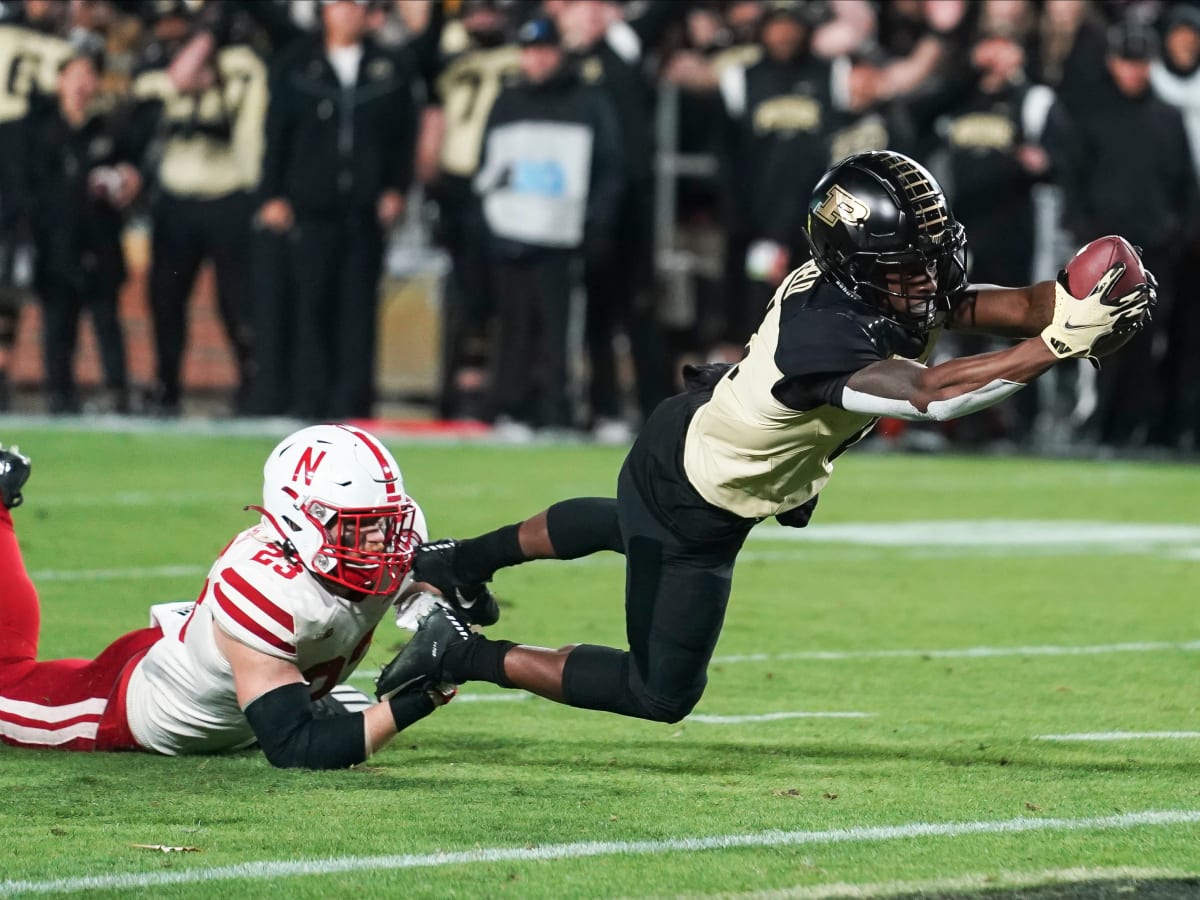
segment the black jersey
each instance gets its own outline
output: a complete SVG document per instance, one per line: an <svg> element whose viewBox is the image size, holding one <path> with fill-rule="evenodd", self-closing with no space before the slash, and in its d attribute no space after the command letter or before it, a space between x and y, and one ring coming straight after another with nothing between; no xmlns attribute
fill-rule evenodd
<svg viewBox="0 0 1200 900"><path fill-rule="evenodd" d="M760 518L791 510L815 496L831 476L834 460L845 448L865 436L877 419L839 408L841 389L853 373L877 361L898 356L923 362L932 350L937 333L916 334L851 299L820 273L811 261L786 277L768 306L765 318L748 344L744 358L715 385L710 399L698 408L689 425L683 456L687 478L707 502L746 518Z"/></svg>

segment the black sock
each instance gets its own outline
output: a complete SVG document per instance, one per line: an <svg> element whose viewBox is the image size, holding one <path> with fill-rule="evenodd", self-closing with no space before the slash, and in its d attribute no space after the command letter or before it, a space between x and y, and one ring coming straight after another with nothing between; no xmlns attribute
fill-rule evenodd
<svg viewBox="0 0 1200 900"><path fill-rule="evenodd" d="M486 681L508 689L516 686L504 673L503 659L510 649L516 646L514 642L502 640L490 640L480 634L468 641L452 645L444 654L442 666L442 675L445 680L458 684L468 681Z"/></svg>
<svg viewBox="0 0 1200 900"><path fill-rule="evenodd" d="M497 569L525 562L527 558L521 549L518 535L520 524L505 526L477 537L460 542L455 554L455 572L464 583L487 582Z"/></svg>

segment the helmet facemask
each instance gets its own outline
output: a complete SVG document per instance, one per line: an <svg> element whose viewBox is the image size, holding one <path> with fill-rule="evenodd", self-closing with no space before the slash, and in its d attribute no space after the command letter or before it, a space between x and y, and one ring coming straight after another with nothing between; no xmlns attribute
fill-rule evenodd
<svg viewBox="0 0 1200 900"><path fill-rule="evenodd" d="M937 245L902 251L848 255L841 268L846 274L847 286L851 291L901 325L925 332L940 326L949 310L951 296L966 287L965 238L962 226L957 224L948 239Z"/></svg>
<svg viewBox="0 0 1200 900"><path fill-rule="evenodd" d="M322 529L326 539L312 558L312 566L322 578L366 595L387 595L396 591L411 567L414 550L418 542L413 528L415 509L410 500L395 506L348 509L339 509L314 498L303 505L300 510L312 523Z"/></svg>

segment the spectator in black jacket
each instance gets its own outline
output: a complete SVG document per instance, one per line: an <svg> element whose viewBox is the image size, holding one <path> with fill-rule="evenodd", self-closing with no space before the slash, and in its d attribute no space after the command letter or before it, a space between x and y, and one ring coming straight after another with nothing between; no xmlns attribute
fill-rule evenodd
<svg viewBox="0 0 1200 900"><path fill-rule="evenodd" d="M487 262L486 231L472 181L478 170L487 118L505 80L519 72L520 49L510 40L515 29L511 8L492 0L469 0L461 5L461 17L445 30L432 96L435 111L425 112L441 125L442 135L436 178L429 191L438 208L437 236L450 255L452 267L447 280L442 313L443 365L438 407L440 418L481 418L486 400L486 373L490 350L490 335L495 303Z"/></svg>
<svg viewBox="0 0 1200 900"><path fill-rule="evenodd" d="M67 62L59 77L57 103L30 113L20 173L32 224L37 251L36 284L42 301L45 374L49 411L53 414L74 414L81 410L72 370L82 309L89 309L97 340L112 411L128 412L128 385L123 337L118 317L118 289L127 277L121 242L123 212L140 192L141 180L129 154L105 117L96 115L91 107L100 83L95 59L82 54Z"/></svg>
<svg viewBox="0 0 1200 900"><path fill-rule="evenodd" d="M943 145L934 158L941 163L942 183L957 215L971 239L968 274L974 283L1032 282L1035 245L1034 185L1050 179L1052 162L1066 136L1068 124L1051 88L1029 82L1025 76L1026 52L1015 31L999 25L996 30L980 32L971 46L971 70L961 83L950 84L936 95L922 99L941 108L934 129ZM975 443L1000 437L1025 438L1037 416L1036 392L1003 401L978 416L954 422L953 436L959 443ZM998 339L976 335L955 335L956 352L979 353L999 346Z"/></svg>
<svg viewBox="0 0 1200 900"><path fill-rule="evenodd" d="M1159 279L1158 308L1148 333L1100 370L1097 421L1101 443L1126 447L1170 441L1161 407L1166 393L1155 348L1161 342L1169 347L1171 335L1165 327L1177 297L1176 272L1182 249L1195 230L1200 202L1187 137L1180 111L1156 97L1150 89L1151 60L1157 56L1157 35L1149 28L1130 21L1110 28L1106 66L1110 84L1074 115L1076 142L1074 164L1064 167L1068 225L1081 244L1107 234L1120 234L1142 248L1145 264ZM1195 348L1176 348L1167 352L1195 352Z"/></svg>
<svg viewBox="0 0 1200 900"><path fill-rule="evenodd" d="M385 51L366 34L367 7L352 0L327 0L321 5L322 33L284 52L272 76L262 190L267 199L258 213L261 226L291 236L295 294L290 325L293 329L290 413L308 419L333 420L369 416L372 410L378 288L386 233L401 217L412 176L416 123L413 68L403 58Z"/></svg>
<svg viewBox="0 0 1200 900"><path fill-rule="evenodd" d="M844 106L848 91L849 63L844 59L830 61L812 56L810 10L794 0L774 0L766 9L760 38L764 52L760 61L746 67L731 66L721 75L720 86L727 121L721 174L727 192L730 229L727 264L729 285L725 340L736 355L757 325L775 287L790 267L808 254L803 234L807 192L829 166L829 135L835 112Z"/></svg>
<svg viewBox="0 0 1200 900"><path fill-rule="evenodd" d="M475 182L490 235L500 334L493 373L491 412L503 426L511 423L514 434L525 434L530 427L568 428L574 424L569 401L567 327L572 293L574 260L589 246L611 242L623 179L618 127L611 104L602 92L583 83L574 67L568 66L553 20L535 18L520 29L522 78L502 91L491 112L485 133L482 163Z"/></svg>
<svg viewBox="0 0 1200 900"><path fill-rule="evenodd" d="M555 5L555 20L582 79L608 95L616 115L625 162L625 182L617 209L613 239L585 247L584 283L587 298L585 332L590 372L589 397L592 422L597 439L613 441L629 440L630 434L624 419L613 341L618 332L628 335L635 377L636 406L643 419L671 392L673 375L663 352L654 281L654 183L653 162L656 148L653 132L655 93L645 71L645 58L671 23L683 19L691 5L683 0L645 5L642 15L625 20L621 5L607 0L569 0Z"/></svg>
<svg viewBox="0 0 1200 900"><path fill-rule="evenodd" d="M1182 290L1166 325L1170 339L1165 365L1166 389L1163 442L1194 451L1200 448L1200 298ZM1194 171L1200 182L1200 7L1180 4L1169 11L1163 24L1164 37L1163 56L1151 69L1151 80L1154 91L1167 102L1180 109L1188 133ZM1200 229L1192 233L1183 250L1177 284L1189 286L1200 284Z"/></svg>

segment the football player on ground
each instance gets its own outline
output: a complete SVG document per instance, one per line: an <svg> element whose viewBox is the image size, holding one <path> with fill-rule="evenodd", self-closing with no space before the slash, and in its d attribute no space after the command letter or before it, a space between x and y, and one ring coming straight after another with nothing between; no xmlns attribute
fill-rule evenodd
<svg viewBox="0 0 1200 900"><path fill-rule="evenodd" d="M964 270L965 236L930 173L899 152L879 151L847 157L823 176L812 194L806 226L813 259L784 278L738 365L692 370L690 390L663 402L645 424L620 471L616 498L567 499L526 520L467 541L439 541L417 548L414 576L447 592L491 577L498 568L540 558L572 559L606 549L626 555L627 650L584 644L554 649L518 645L472 633L448 609L436 608L425 615L415 636L377 680L380 697L432 683L480 680L523 689L572 706L665 722L679 721L693 709L706 686L706 670L723 623L735 559L751 527L771 516L789 526L805 526L840 454L867 434L880 416L940 421L967 415L1008 397L1063 359L1090 356L1102 337L1110 347L1141 325L1155 297L1146 283L1118 297L1113 289L1125 266L1110 267L1083 300L1072 299L1055 280L1018 288L967 285ZM925 366L937 336L943 327L1025 338L1007 349Z"/></svg>
<svg viewBox="0 0 1200 900"><path fill-rule="evenodd" d="M23 565L10 510L19 505L31 462L15 450L0 450L0 738L13 746L75 750L141 750L171 755L218 753L258 744L273 766L321 769L341 768L360 763L399 732L453 698L453 687L422 684L362 711L331 710L323 697L351 674L369 647L376 625L395 604L423 599L410 571L413 551L426 534L423 513L405 492L399 468L389 451L371 434L345 425L318 425L292 434L273 449L264 467L262 522L238 534L213 564L196 604L168 604L151 609L153 626L123 635L95 658L36 662L40 613L37 595Z"/></svg>

